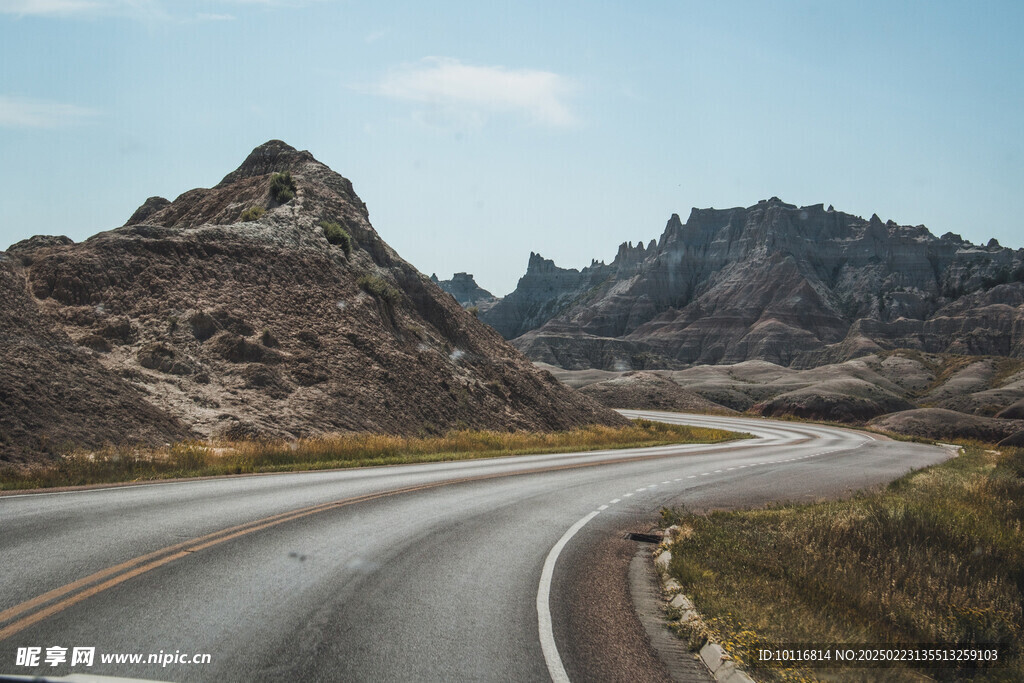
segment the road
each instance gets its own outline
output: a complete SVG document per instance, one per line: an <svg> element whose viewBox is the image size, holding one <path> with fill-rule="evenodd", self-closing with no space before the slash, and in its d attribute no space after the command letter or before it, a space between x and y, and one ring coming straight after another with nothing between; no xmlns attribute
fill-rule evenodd
<svg viewBox="0 0 1024 683"><path fill-rule="evenodd" d="M61 675L85 673L169 681L372 681L511 680L515 681L639 679L664 675L633 642L625 606L607 607L595 558L628 530L649 526L662 506L720 507L841 495L946 459L950 452L937 447L875 439L867 434L813 425L762 420L623 411L636 416L751 432L756 439L715 445L693 445L232 478L0 497L0 673ZM209 654L209 663L101 663L102 654ZM47 647L96 648L93 666L45 665ZM41 647L40 667L16 666L17 648Z"/></svg>

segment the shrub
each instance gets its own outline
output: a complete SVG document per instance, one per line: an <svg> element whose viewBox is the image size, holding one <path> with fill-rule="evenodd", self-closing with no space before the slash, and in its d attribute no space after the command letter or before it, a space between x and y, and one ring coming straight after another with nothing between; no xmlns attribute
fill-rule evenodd
<svg viewBox="0 0 1024 683"><path fill-rule="evenodd" d="M474 305L466 309L470 314L477 318L479 317L479 307Z"/></svg>
<svg viewBox="0 0 1024 683"><path fill-rule="evenodd" d="M351 235L338 223L331 221L321 221L320 225L328 242L334 245L340 245L347 256L351 254Z"/></svg>
<svg viewBox="0 0 1024 683"><path fill-rule="evenodd" d="M368 293L391 304L396 303L400 297L400 291L378 275L363 275L358 278L357 283L359 287Z"/></svg>
<svg viewBox="0 0 1024 683"><path fill-rule="evenodd" d="M248 222L258 220L265 213L265 209L260 206L254 206L242 212L239 219L244 222Z"/></svg>
<svg viewBox="0 0 1024 683"><path fill-rule="evenodd" d="M282 173L276 173L271 177L270 193L274 200L281 204L283 204L291 200L295 195L296 188L289 171Z"/></svg>
<svg viewBox="0 0 1024 683"><path fill-rule="evenodd" d="M279 342L274 334L268 329L264 329L260 337L260 341L263 346L270 348L275 348L279 346Z"/></svg>

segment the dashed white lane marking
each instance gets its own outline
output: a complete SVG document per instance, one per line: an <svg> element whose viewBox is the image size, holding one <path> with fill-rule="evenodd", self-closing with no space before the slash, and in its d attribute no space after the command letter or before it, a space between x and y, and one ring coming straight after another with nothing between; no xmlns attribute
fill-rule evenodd
<svg viewBox="0 0 1024 683"><path fill-rule="evenodd" d="M543 567L537 597L538 623L542 651L552 680L558 683L568 683L569 679L563 665L554 640L550 610L550 590L554 568L561 551L576 533L603 510L608 509L608 504L602 506L576 522L562 537L549 552ZM782 461L764 462L739 466L738 469L792 461L845 450L840 448L821 453L809 454ZM622 500L616 497L609 504L617 504ZM688 475L686 479L694 479L699 475ZM711 472L700 473L700 476L710 476ZM625 493L622 498L630 497L634 493ZM729 468L725 471L732 471L737 468ZM677 478L673 481L679 482L682 478ZM646 489L641 487L637 493ZM722 469L714 472L721 473ZM661 483L667 484L668 480ZM648 488L654 488L653 484Z"/></svg>
<svg viewBox="0 0 1024 683"><path fill-rule="evenodd" d="M712 472L705 472L698 475L688 475L685 479L693 479L699 476L709 476L715 473L720 473L753 467L790 462L826 454L831 452L823 452L825 453L809 454L802 456L770 462L753 463L734 467L730 467L724 470L715 470ZM657 488L658 484L652 484L645 487L638 488L633 492L623 494L624 498L633 496L636 493L643 492L649 489ZM616 498L610 501L608 505L604 505L598 508L598 512L607 509L609 505L613 505L621 502L622 498ZM663 480L661 484L668 484L672 482L679 482L683 479L680 477L673 480Z"/></svg>
<svg viewBox="0 0 1024 683"><path fill-rule="evenodd" d="M554 639L550 607L550 596L551 584L554 568L561 551L573 536L592 519L599 514L599 511L594 511L578 521L571 527L567 531L552 548L544 563L538 589L536 603L540 642L542 650L552 681L556 683L569 683L569 678L565 670Z"/></svg>

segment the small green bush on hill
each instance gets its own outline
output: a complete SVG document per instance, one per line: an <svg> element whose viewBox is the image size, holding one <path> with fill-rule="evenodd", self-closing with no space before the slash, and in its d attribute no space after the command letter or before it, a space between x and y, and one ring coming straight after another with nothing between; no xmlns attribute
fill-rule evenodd
<svg viewBox="0 0 1024 683"><path fill-rule="evenodd" d="M265 209L260 206L254 206L242 212L239 219L244 222L256 221L265 214Z"/></svg>
<svg viewBox="0 0 1024 683"><path fill-rule="evenodd" d="M396 303L400 298L401 294L398 289L379 276L375 275L363 275L358 278L357 283L359 287L368 293L391 304Z"/></svg>
<svg viewBox="0 0 1024 683"><path fill-rule="evenodd" d="M346 255L351 255L351 245L352 239L350 234L338 223L331 221L321 221L320 224L329 243L341 246Z"/></svg>
<svg viewBox="0 0 1024 683"><path fill-rule="evenodd" d="M283 204L291 200L295 195L296 187L289 171L282 173L276 173L271 177L270 193L276 202Z"/></svg>

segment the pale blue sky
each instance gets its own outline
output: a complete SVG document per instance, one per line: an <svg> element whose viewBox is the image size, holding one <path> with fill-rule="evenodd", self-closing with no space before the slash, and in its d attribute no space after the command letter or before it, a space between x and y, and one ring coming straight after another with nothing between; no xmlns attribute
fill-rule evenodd
<svg viewBox="0 0 1024 683"><path fill-rule="evenodd" d="M1024 247L1024 2L669 2L365 3L319 0L0 0L0 248L34 234L65 234L77 240L121 224L151 194L173 198L190 188L215 184L261 142L277 137L312 154L352 180L381 236L422 271L445 277L465 269L498 295L513 289L532 250L572 268L612 258L620 241L657 238L673 211L685 219L691 207L749 205L773 195L795 204L832 203L839 210L959 233L976 242L995 237L1006 246Z"/></svg>

